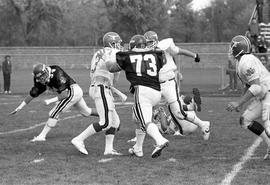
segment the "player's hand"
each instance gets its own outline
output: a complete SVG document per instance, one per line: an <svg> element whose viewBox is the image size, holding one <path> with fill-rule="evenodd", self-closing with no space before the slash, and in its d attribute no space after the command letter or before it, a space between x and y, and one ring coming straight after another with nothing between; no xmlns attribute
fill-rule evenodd
<svg viewBox="0 0 270 185"><path fill-rule="evenodd" d="M238 102L229 102L227 106L226 110L231 112L235 110L237 112L239 112L241 107L240 106Z"/></svg>
<svg viewBox="0 0 270 185"><path fill-rule="evenodd" d="M17 112L21 110L22 109L16 108L15 110L9 113L9 115L13 115L17 113Z"/></svg>
<svg viewBox="0 0 270 185"><path fill-rule="evenodd" d="M197 52L194 59L194 60L197 64L198 63L200 62L200 58Z"/></svg>
<svg viewBox="0 0 270 185"><path fill-rule="evenodd" d="M45 99L43 102L45 106L46 104L46 106L50 104L50 103L49 99Z"/></svg>

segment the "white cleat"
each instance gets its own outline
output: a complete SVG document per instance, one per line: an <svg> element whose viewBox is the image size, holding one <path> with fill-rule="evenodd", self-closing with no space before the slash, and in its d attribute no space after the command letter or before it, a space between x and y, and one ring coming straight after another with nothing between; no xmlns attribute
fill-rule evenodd
<svg viewBox="0 0 270 185"><path fill-rule="evenodd" d="M88 155L88 152L85 147L84 142L79 140L75 138L74 137L71 141L72 144L83 154Z"/></svg>
<svg viewBox="0 0 270 185"><path fill-rule="evenodd" d="M31 140L29 141L32 142L42 142L46 141L46 138L44 137L36 136Z"/></svg>
<svg viewBox="0 0 270 185"><path fill-rule="evenodd" d="M119 152L117 152L117 151L113 149L112 151L106 151L105 150L104 155L111 155L122 156L123 154Z"/></svg>
<svg viewBox="0 0 270 185"><path fill-rule="evenodd" d="M143 157L143 151L142 150L140 151L136 151L134 147L130 148L129 148L128 152L132 155L134 155L138 157Z"/></svg>
<svg viewBox="0 0 270 185"><path fill-rule="evenodd" d="M202 129L203 138L204 140L208 140L210 136L210 122L209 121L205 121L205 125Z"/></svg>
<svg viewBox="0 0 270 185"><path fill-rule="evenodd" d="M267 151L263 159L265 160L269 160L270 158L270 145L267 149Z"/></svg>
<svg viewBox="0 0 270 185"><path fill-rule="evenodd" d="M155 149L153 151L151 156L153 157L151 158L156 158L160 156L163 149L169 146L169 141L167 140L163 143L165 144L155 146Z"/></svg>

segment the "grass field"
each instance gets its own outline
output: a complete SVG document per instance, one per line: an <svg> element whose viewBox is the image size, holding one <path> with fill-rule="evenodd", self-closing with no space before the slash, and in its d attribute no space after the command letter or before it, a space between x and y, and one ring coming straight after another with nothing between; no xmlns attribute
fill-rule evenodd
<svg viewBox="0 0 270 185"><path fill-rule="evenodd" d="M96 118L86 118L79 116L76 111L67 112L62 115L57 127L50 132L46 142L38 143L32 143L28 141L40 132L48 116L49 110L53 107L40 104L46 95L36 99L27 106L20 112L12 117L6 115L17 107L31 87L32 83L31 69L24 71L14 71L12 78L12 87L13 95L6 95L0 94L0 147L0 185L7 185L39 185L81 185L85 184L94 185L216 185L270 185L270 161L263 161L262 159L266 151L266 145L249 132L240 128L238 121L239 113L229 113L225 111L226 103L237 97L213 97L211 93L221 93L216 90L220 87L220 71L216 69L187 69L183 70L184 80L182 86L185 92L190 92L193 87L198 87L203 93L203 111L198 114L201 119L210 120L212 124L210 141L202 141L202 134L198 131L187 137L166 136L170 142L170 146L164 150L161 156L155 160L151 158L154 143L151 138L146 137L144 148L144 158L129 157L127 150L133 145L126 141L135 136L134 131L135 127L131 120L131 105L116 105L121 121L121 129L115 139L115 148L126 155L119 157L103 157L104 147L104 133L98 134L88 138L85 144L89 152L88 156L81 155L69 141L82 131L91 123L97 120ZM67 70L81 86L85 93L85 98L90 107L93 103L88 97L88 70ZM117 88L126 93L129 85L122 74ZM128 101L132 101L131 96Z"/></svg>
<svg viewBox="0 0 270 185"><path fill-rule="evenodd" d="M85 143L90 155L86 156L79 153L69 141L91 123L97 119L80 117L76 111L64 113L57 127L50 132L46 142L38 143L29 143L30 139L41 131L43 122L46 121L51 106L42 105L40 101L47 97L42 96L31 103L20 112L12 117L6 115L15 108L23 98L23 95L0 95L0 113L1 117L0 132L0 185L22 185L26 184L41 185L81 185L85 184L94 185L211 185L270 185L270 161L262 160L267 146L247 131L240 128L238 121L238 113L229 113L225 111L226 103L233 98L227 97L203 97L203 111L198 114L201 119L210 120L212 124L210 141L202 141L202 134L198 131L187 137L164 136L170 140L170 146L164 150L161 156L155 159L150 158L154 143L151 138L146 137L144 148L144 158L138 158L128 155L128 148L133 145L126 142L135 135L134 131L135 127L131 121L131 112L130 105L116 105L120 117L122 126L115 139L115 148L127 155L114 157L103 157L104 147L104 133L98 134L88 138ZM88 105L93 106L89 98L85 95Z"/></svg>

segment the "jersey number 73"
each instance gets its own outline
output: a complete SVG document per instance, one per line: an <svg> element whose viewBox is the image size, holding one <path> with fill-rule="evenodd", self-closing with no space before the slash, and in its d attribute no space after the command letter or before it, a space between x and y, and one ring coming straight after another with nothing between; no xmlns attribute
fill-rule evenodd
<svg viewBox="0 0 270 185"><path fill-rule="evenodd" d="M135 69L137 76L142 76L142 74L146 74L150 76L157 76L157 70L156 59L154 55L153 54L149 54L141 55L143 54L139 54L137 55L130 55L130 60L132 64L135 64Z"/></svg>

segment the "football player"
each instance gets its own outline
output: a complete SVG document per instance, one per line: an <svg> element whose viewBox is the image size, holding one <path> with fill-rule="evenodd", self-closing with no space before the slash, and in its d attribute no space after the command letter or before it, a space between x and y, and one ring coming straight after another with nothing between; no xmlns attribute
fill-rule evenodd
<svg viewBox="0 0 270 185"><path fill-rule="evenodd" d="M233 37L230 44L230 52L232 56L236 59L236 68L237 74L240 79L245 86L244 93L238 101L229 102L226 109L229 111L240 111L241 107L246 103L250 101L251 102L248 106L244 112L240 117L240 125L244 128L249 130L263 139L266 143L268 147L267 149L267 153L264 157L264 159L268 159L270 154L270 122L269 118L270 110L270 74L267 69L263 65L258 58L251 54L251 44L249 39L246 36L238 35ZM264 124L259 123L256 119L261 118ZM254 99L251 101L249 100Z"/></svg>
<svg viewBox="0 0 270 185"><path fill-rule="evenodd" d="M181 120L187 120L195 124L200 127L203 134L204 140L208 140L210 135L210 121L203 121L199 119L196 115L186 112L189 109L183 109L179 96L179 89L177 83L175 79L175 71L177 68L173 57L177 55L183 55L194 58L195 63L200 61L199 55L190 51L177 47L174 43L172 38L165 39L159 42L157 34L153 31L149 31L144 34L147 41L147 47L153 50L160 49L165 52L166 59L166 63L159 72L159 79L161 87L162 96L166 99L170 111L175 119L175 123L181 128ZM194 97L195 102L199 108L196 110L200 111L201 107L201 101L200 94L195 87L194 92L195 96Z"/></svg>
<svg viewBox="0 0 270 185"><path fill-rule="evenodd" d="M80 134L71 141L74 146L82 153L87 155L88 153L85 147L84 142L85 139L94 134L105 130L105 148L104 155L123 155L114 149L113 145L115 134L120 125L120 120L118 115L115 109L114 100L112 93L112 87L118 79L120 72L116 73L112 73L107 70L106 63L109 61L116 61L116 54L121 48L121 43L122 41L118 33L112 32L107 32L103 37L103 48L97 51L93 56L91 63L90 74L91 84L89 90L89 96L94 100L99 117L99 121L92 124L87 128Z"/></svg>
<svg viewBox="0 0 270 185"><path fill-rule="evenodd" d="M182 136L186 136L190 134L191 134L197 130L198 126L189 121L185 120L180 120L181 124L181 127L178 127L175 123L174 118L170 115L174 115L172 114L168 114L169 110L167 108L166 103L164 104L159 106L155 106L153 112L153 122L158 126L159 130L162 134L165 134L177 136L179 135ZM194 100L191 96L187 96L181 95L180 99L181 103L184 107L189 105L195 107L195 109L187 112L193 115L196 115L196 107ZM133 114L133 118L135 122L139 122L138 118L134 115ZM130 142L136 142L136 137L129 140L127 141Z"/></svg>
<svg viewBox="0 0 270 185"><path fill-rule="evenodd" d="M19 111L26 105L41 94L45 92L47 89L53 92L57 92L58 96L54 98L57 103L54 107L49 113L49 118L40 134L32 139L31 142L41 141L45 141L47 135L52 128L56 126L59 117L62 112L66 112L68 110L73 106L79 110L82 115L87 117L91 115L98 116L96 110L88 107L83 97L83 92L81 88L60 66L54 65L49 66L40 63L34 66L33 71L34 81L34 85L31 90L29 94L15 110L10 113L11 115L15 114Z"/></svg>
<svg viewBox="0 0 270 185"><path fill-rule="evenodd" d="M131 38L129 45L129 51L125 52L119 52L116 54L117 60L116 62L111 62L107 63L108 70L112 72L116 72L124 70L126 75L127 80L131 83L130 92L134 94L134 100L135 100L133 108L134 112L139 119L140 123L141 130L136 130L137 143L131 149L130 147L129 152L139 157L143 157L143 147L144 135L140 138L141 133L147 132L151 137L155 140L156 144L155 148L152 153L152 159L160 156L163 149L168 146L169 141L161 135L156 124L152 122L152 108L159 103L161 96L160 88L160 84L158 79L158 75L160 68L164 65L165 61L164 54L161 50L159 51L150 50L146 48L146 38L142 35L136 35Z"/></svg>

